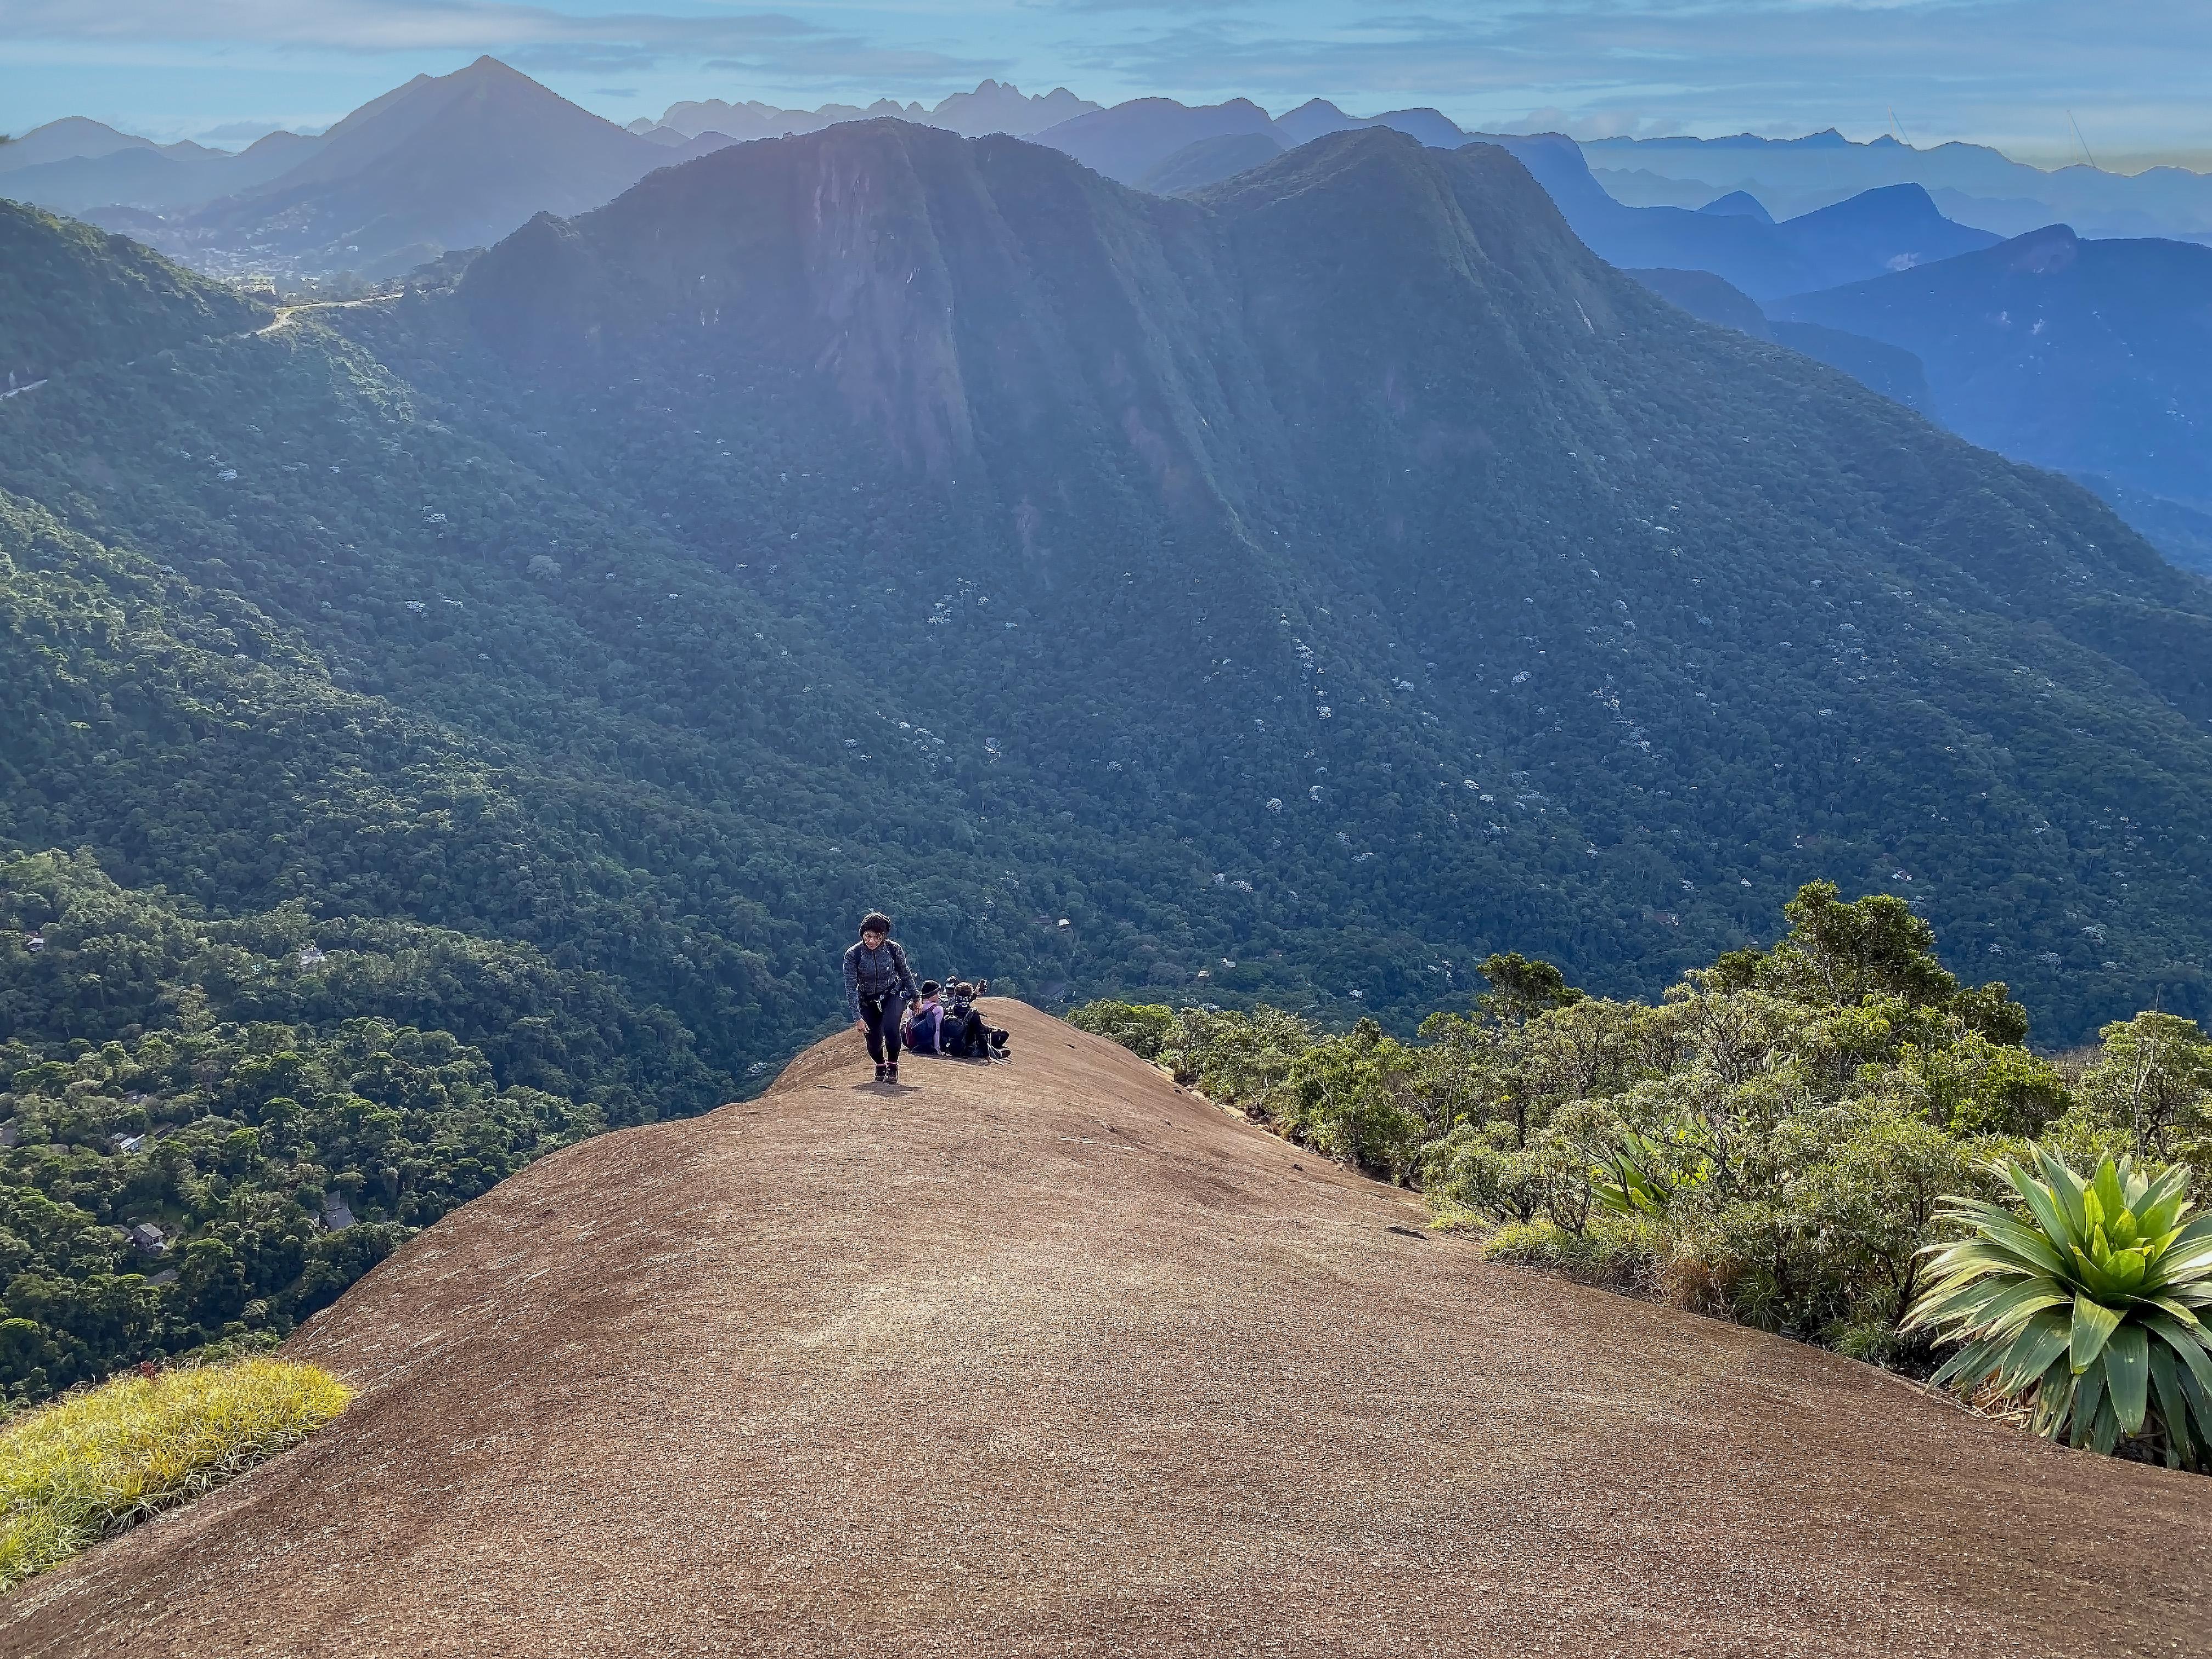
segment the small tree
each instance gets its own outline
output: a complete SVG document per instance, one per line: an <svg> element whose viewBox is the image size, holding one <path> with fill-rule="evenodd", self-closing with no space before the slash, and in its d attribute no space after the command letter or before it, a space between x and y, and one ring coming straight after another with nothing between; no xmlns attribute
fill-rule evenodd
<svg viewBox="0 0 2212 1659"><path fill-rule="evenodd" d="M1766 988L1794 1000L1842 1006L1857 1004L1869 995L1890 994L1923 1004L1947 1002L1957 991L1958 982L1936 959L1934 930L1902 899L1880 893L1845 903L1833 882L1808 883L1784 908L1791 931L1759 965L1759 978Z"/></svg>
<svg viewBox="0 0 2212 1659"><path fill-rule="evenodd" d="M2130 1136L2136 1156L2171 1157L2178 1136L2197 1127L2205 1117L2208 1095L2212 1095L2212 1044L2194 1022L2166 1012L2147 1012L2101 1028L2101 1050L2081 1079L2080 1092L2088 1109Z"/></svg>
<svg viewBox="0 0 2212 1659"><path fill-rule="evenodd" d="M1548 1009L1567 1006L1581 1000L1584 994L1568 985L1560 969L1547 962L1527 959L1517 952L1490 955L1480 965L1480 970L1492 988L1478 1000L1484 1012L1499 1023L1513 1026L1523 1024Z"/></svg>
<svg viewBox="0 0 2212 1659"><path fill-rule="evenodd" d="M1281 1104L1277 1115L1289 1133L1358 1168L1396 1180L1413 1164L1426 1125L1413 1103L1413 1060L1408 1049L1383 1034L1376 1021L1363 1018L1346 1036L1315 1045L1292 1064L1274 1097Z"/></svg>
<svg viewBox="0 0 2212 1659"><path fill-rule="evenodd" d="M1180 1026L1173 1010L1160 1005L1135 1005L1112 1000L1098 1000L1078 1008L1068 1016L1068 1022L1080 1030L1104 1036L1149 1060L1159 1061L1180 1035Z"/></svg>

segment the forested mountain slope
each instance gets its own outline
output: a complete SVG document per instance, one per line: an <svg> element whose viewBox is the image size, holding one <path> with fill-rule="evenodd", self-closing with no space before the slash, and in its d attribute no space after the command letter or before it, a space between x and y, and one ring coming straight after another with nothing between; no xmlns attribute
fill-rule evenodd
<svg viewBox="0 0 2212 1659"><path fill-rule="evenodd" d="M447 287L279 320L143 253L31 214L6 222L23 266L69 277L10 289L0 328L51 380L0 404L1 851L0 967L0 1186L13 1189L0 1380L35 1393L134 1356L289 1322L336 1291L399 1234L566 1139L724 1100L839 1016L836 957L865 907L890 908L922 973L963 969L1048 1006L1097 990L1413 1021L1466 998L1494 948L1553 957L1592 989L1644 994L1753 939L1807 878L1906 893L1938 924L1966 979L2009 979L2051 1044L2148 1006L2203 1012L2208 590L2160 561L2084 491L1973 449L1797 355L1690 319L1588 252L1516 161L1491 146L1440 153L1379 130L1328 137L1190 201L1140 196L1040 147L873 122L718 152L570 222L542 216ZM112 1228L151 1218L189 1242L175 1285L149 1286ZM381 1232L318 1231L333 1194Z"/></svg>
<svg viewBox="0 0 2212 1659"><path fill-rule="evenodd" d="M1971 450L1796 358L1694 325L1588 255L1517 166L1492 149L1429 153L1388 131L1341 136L1297 152L1194 204L1135 199L1030 147L870 125L671 171L571 227L541 221L471 270L462 304L509 364L511 406L542 411L606 487L660 503L672 532L793 610L853 617L900 686L933 688L955 753L997 738L1088 826L1194 841L1205 867L1254 884L1253 932L1411 921L1435 945L1407 982L1442 986L1471 938L1543 937L1577 961L1658 965L1692 933L1753 925L1763 860L1898 884L2017 976L2046 1019L2115 969L2097 937L2135 902L2111 855L2164 833L2177 878L2203 856L2185 815L2133 789L2196 788L2203 752L2194 646L2204 598L2076 489ZM762 427L811 434L812 477L747 465ZM1328 954L1321 988L1395 1000L1360 951ZM1115 971L1198 966L1138 926ZM1262 987L1246 945L1213 982ZM2177 982L2193 975L2194 947L2162 956Z"/></svg>
<svg viewBox="0 0 2212 1659"><path fill-rule="evenodd" d="M1896 885L2024 995L2052 1039L2153 1000L2193 1007L2205 939L2192 906L2209 779L2204 597L2079 489L1976 452L1800 358L1690 320L1588 254L1518 164L1491 147L1432 153L1385 131L1325 139L1194 203L1138 197L1039 147L882 123L736 149L668 171L573 223L543 217L478 263L463 286L73 374L2 412L14 667L34 716L9 733L14 843L93 847L126 884L163 883L212 908L375 914L526 943L672 1011L727 1077L833 1012L833 957L858 907L887 902L930 967L997 969L1037 997L1142 982L1410 1017L1467 988L1467 965L1496 945L1561 957L1582 982L1644 991L1757 929L1802 878Z"/></svg>
<svg viewBox="0 0 2212 1659"><path fill-rule="evenodd" d="M128 357L246 329L266 321L271 313L227 286L184 273L134 241L12 202L0 201L0 371L27 382L90 359Z"/></svg>

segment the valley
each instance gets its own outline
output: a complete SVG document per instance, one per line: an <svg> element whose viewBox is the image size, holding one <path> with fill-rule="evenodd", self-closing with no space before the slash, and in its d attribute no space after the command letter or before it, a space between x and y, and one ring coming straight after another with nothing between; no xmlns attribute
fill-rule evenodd
<svg viewBox="0 0 2212 1659"><path fill-rule="evenodd" d="M409 166L350 171L380 112L326 137L282 208L232 198L226 224L284 222L309 264L378 215L400 275L338 301L216 280L112 232L0 204L0 363L38 391L0 402L0 1053L3 1383L27 1401L139 1360L292 1333L423 1228L576 1142L749 1098L838 1021L837 956L865 909L886 907L922 973L975 975L1041 1011L1106 998L1399 1041L1494 994L1505 952L1555 963L1564 987L1651 1005L1773 942L1808 882L1887 896L1933 935L2006 1066L2045 1065L2143 1010L2204 1018L2212 594L2100 499L2172 526L2189 448L2038 453L2100 490L1990 452L2027 371L1942 331L2021 255L1904 184L1790 218L1604 203L1576 146L1317 108L1081 111L1028 138L878 115L738 143L580 127L615 160L552 191L519 145L506 181L402 226L384 210L497 101L536 96L482 66L382 106L438 112L380 151ZM2136 269L2144 242L2078 243L2085 272ZM969 124L1042 113L1009 88ZM2143 342L2053 331L2094 359ZM2065 290L2051 315L2094 313L2102 291ZM2104 417L2170 392L2148 374Z"/></svg>

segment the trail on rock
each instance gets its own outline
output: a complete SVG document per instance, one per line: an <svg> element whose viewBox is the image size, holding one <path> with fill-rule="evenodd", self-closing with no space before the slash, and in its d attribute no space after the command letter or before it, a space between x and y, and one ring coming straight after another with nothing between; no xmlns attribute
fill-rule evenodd
<svg viewBox="0 0 2212 1659"><path fill-rule="evenodd" d="M294 1339L287 1352L345 1372L363 1397L319 1437L207 1501L113 1541L0 1604L0 1650L27 1656L895 1654L932 1653L1954 1655L2206 1651L2208 1510L2198 1479L2061 1450L1971 1418L1872 1370L1792 1343L1485 1263L1464 1240L1420 1236L1413 1198L1339 1171L1184 1091L1127 1053L1018 1005L995 1005L1018 1055L1008 1067L912 1060L902 1091L877 1091L852 1032L810 1050L764 1097L695 1119L608 1135L543 1160L417 1237Z"/></svg>

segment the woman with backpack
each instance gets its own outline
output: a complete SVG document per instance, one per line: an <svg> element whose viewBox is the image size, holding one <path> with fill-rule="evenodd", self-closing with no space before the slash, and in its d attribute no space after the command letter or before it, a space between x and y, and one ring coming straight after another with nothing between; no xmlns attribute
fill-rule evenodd
<svg viewBox="0 0 2212 1659"><path fill-rule="evenodd" d="M942 1055L951 1052L946 1043L952 1032L939 999L943 988L936 980L925 980L921 986L921 1000L908 1015L902 1034L905 1050L915 1054Z"/></svg>
<svg viewBox="0 0 2212 1659"><path fill-rule="evenodd" d="M901 945L890 938L891 921L880 912L871 912L861 922L860 940L845 952L843 966L848 1013L863 1035L876 1067L876 1082L897 1083L903 1012L908 1002L920 1000L920 994Z"/></svg>

